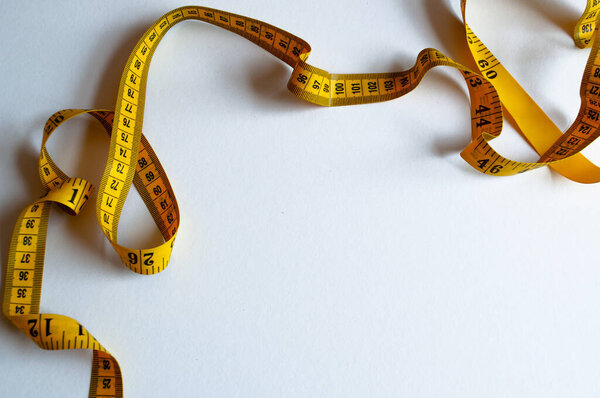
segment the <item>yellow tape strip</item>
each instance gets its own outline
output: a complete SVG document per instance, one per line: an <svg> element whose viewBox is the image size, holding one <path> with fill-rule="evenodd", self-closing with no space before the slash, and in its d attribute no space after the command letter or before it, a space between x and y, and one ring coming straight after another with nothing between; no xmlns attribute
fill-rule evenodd
<svg viewBox="0 0 600 398"><path fill-rule="evenodd" d="M306 63L311 48L304 40L272 25L247 17L205 7L187 6L169 12L156 21L144 34L131 53L121 78L115 110L62 110L51 116L44 128L39 167L40 178L46 193L23 210L17 219L10 244L2 307L4 315L42 348L51 350L68 349L93 349L90 397L123 397L123 380L117 360L75 319L60 315L39 313L47 228L51 202L70 214L77 215L91 196L93 185L82 179L69 177L54 163L46 149L47 140L62 123L78 115L89 114L101 123L110 137L109 155L98 191L96 206L97 219L107 238L125 265L133 271L142 274L156 274L168 265L180 219L179 209L166 173L149 143L142 133L145 93L149 65L159 42L171 27L184 20L195 19L221 27L248 39L291 66L293 70L287 86L292 93L309 102L324 106L338 106L386 101L403 96L415 88L430 69L442 65L457 68L465 79L471 99L472 141L460 155L479 172L492 175L512 175L547 165L571 180L587 183L600 181L600 169L579 153L600 134L600 67L599 42L594 39L600 5L598 0L589 0L585 12L578 22L574 34L575 45L582 48L592 44L592 50L582 79L580 112L571 127L563 134L466 24L466 0L460 0L467 44L480 71L475 72L434 49L422 50L412 68L402 72L357 74L333 74ZM156 247L144 249L131 249L117 243L117 233L121 211L132 182L140 194L164 239L164 243ZM501 134L504 109L510 113L524 137L541 156L538 162L518 162L503 157L490 146L489 141Z"/></svg>

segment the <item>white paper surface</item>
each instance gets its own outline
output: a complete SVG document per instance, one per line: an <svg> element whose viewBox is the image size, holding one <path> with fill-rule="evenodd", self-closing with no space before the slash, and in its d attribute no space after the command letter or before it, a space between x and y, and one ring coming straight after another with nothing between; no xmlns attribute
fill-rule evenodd
<svg viewBox="0 0 600 398"><path fill-rule="evenodd" d="M458 71L438 68L411 95L386 103L324 109L301 101L285 90L290 68L260 48L227 31L193 20L175 26L160 44L150 68L144 128L175 189L183 219L169 269L153 277L138 276L123 267L96 224L92 202L77 219L56 211L51 212L41 311L69 315L84 324L121 363L126 397L566 397L595 397L600 393L599 299L598 232L600 185L578 185L545 168L507 179L479 175L457 155L470 138L468 92ZM5 267L10 234L18 212L40 194L36 160L46 117L63 108L114 107L121 70L138 37L162 14L183 4L174 1L24 2L1 2L0 121L0 254ZM409 68L422 48L435 47L459 61L470 62L459 21L459 1L431 0L292 2L209 0L204 5L263 20L300 36L313 45L309 63L335 73L391 71ZM470 26L563 130L568 127L579 109L579 84L589 51L575 49L569 34L586 3L582 0L557 1L479 0L469 7ZM0 397L85 397L88 391L91 351L43 352L4 318L0 323ZM49 142L50 154L67 173L99 182L109 142L95 121L82 117L67 123ZM137 193L131 191L120 224L120 243L141 247L157 241L158 234ZM510 127L493 146L517 160L535 160L534 153ZM594 160L600 160L596 144L585 152Z"/></svg>

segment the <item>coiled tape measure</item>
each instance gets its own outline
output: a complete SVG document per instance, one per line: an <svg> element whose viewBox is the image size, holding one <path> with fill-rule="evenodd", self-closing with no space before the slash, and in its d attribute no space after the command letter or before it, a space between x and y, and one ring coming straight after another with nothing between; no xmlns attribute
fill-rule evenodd
<svg viewBox="0 0 600 398"><path fill-rule="evenodd" d="M67 316L39 312L47 228L51 203L55 203L70 214L77 215L91 196L94 187L86 180L69 177L54 163L45 146L52 133L63 123L78 115L89 114L99 121L110 136L109 155L97 194L96 211L98 221L105 235L125 265L134 272L147 275L161 272L168 264L180 220L180 216L175 196L164 169L142 131L146 83L150 61L159 42L171 27L184 20L200 20L234 32L266 50L293 68L287 87L293 94L309 102L324 106L338 106L378 102L401 97L416 88L425 74L434 67L442 65L456 68L462 73L469 91L471 103L472 141L460 154L474 168L482 173L499 176L514 175L547 165L569 179L584 183L600 182L600 169L579 153L600 134L600 41L593 39L600 7L600 0L588 0L584 14L577 23L574 34L575 44L581 48L593 45L582 79L580 112L571 127L563 134L515 80L467 25L465 14L466 0L460 0L467 44L479 70L474 71L431 48L420 51L414 66L406 71L390 73L333 74L306 63L311 48L304 40L272 25L247 17L205 7L187 6L170 11L155 22L144 34L130 54L120 81L117 102L114 111L97 109L91 110L66 109L51 115L44 128L39 164L40 178L46 193L19 213L10 243L3 298L3 313L41 348L50 350L93 349L90 397L123 397L123 380L117 360L77 321ZM119 219L127 194L133 182L164 238L164 244L148 249L131 249L116 243ZM518 162L503 157L490 146L489 141L501 134L504 108L514 118L518 129L540 156L539 162Z"/></svg>

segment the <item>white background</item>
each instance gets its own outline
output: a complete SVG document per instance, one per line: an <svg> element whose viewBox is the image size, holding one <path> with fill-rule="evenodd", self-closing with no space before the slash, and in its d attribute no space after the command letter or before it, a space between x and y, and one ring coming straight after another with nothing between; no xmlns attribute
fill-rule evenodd
<svg viewBox="0 0 600 398"><path fill-rule="evenodd" d="M191 20L173 28L159 46L150 69L144 130L166 169L176 193L183 219L169 268L156 276L140 276L123 267L97 226L92 202L77 219L53 210L50 223L41 311L69 315L82 323L120 360L127 397L591 397L600 395L598 230L600 186L576 184L545 168L509 179L479 175L457 155L470 138L468 97L462 76L453 69L435 69L411 95L387 103L324 109L301 101L285 90L290 68L253 44L217 27ZM3 0L0 6L0 139L0 253L4 267L10 235L16 214L42 192L37 177L37 158L45 118L61 108L114 107L120 74L129 52L145 29L164 13L183 4L176 1L25 2ZM422 47L436 47L461 62L470 62L459 21L459 0L265 1L207 0L205 5L264 20L300 36L312 44L311 64L338 73L391 71L409 68ZM584 0L479 0L468 9L471 26L563 131L579 109L579 84L589 51L575 49L569 34L585 5ZM84 351L43 352L4 318L0 323L0 397L87 397L91 352ZM93 119L81 117L63 126L48 145L55 160L69 174L99 182L109 141ZM120 227L120 243L138 247L157 242L158 235L137 193L131 191ZM533 152L510 127L493 145L504 154L520 160L536 160ZM594 160L600 160L600 148L585 151Z"/></svg>

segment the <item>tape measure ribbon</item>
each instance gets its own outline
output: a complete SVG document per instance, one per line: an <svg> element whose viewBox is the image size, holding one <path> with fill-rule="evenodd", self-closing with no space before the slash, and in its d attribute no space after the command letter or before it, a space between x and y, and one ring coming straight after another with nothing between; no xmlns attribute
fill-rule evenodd
<svg viewBox="0 0 600 398"><path fill-rule="evenodd" d="M257 44L293 68L287 87L295 95L309 102L324 106L339 106L386 101L400 97L415 89L428 71L437 66L448 66L458 69L464 77L471 101L472 142L460 154L477 171L492 175L513 175L548 165L572 180L589 183L600 181L600 170L579 153L600 134L600 60L597 43L593 41L600 1L590 0L575 29L574 41L581 49L594 43L582 80L580 113L564 135L528 95L466 23L466 0L460 0L467 43L479 71L474 71L431 48L421 51L412 69L399 72L359 74L333 74L306 63L311 48L304 40L272 25L239 15L204 7L189 6L170 11L153 24L140 39L131 53L121 78L115 110L62 110L51 116L44 128L38 172L46 194L22 210L17 219L10 243L3 299L3 313L41 348L52 350L67 349L93 349L90 397L123 397L123 381L118 362L79 322L63 315L39 313L47 228L51 202L75 216L91 197L93 186L85 179L68 177L52 160L46 148L46 142L60 125L75 116L89 114L99 121L110 136L109 155L98 191L96 205L97 218L103 232L125 265L133 271L142 274L156 274L168 265L180 220L178 205L165 171L151 146L142 133L146 83L150 61L161 39L172 26L186 19L197 19L231 31ZM131 249L116 243L120 214L132 183L140 194L164 239L164 244L149 249ZM504 108L514 118L521 133L541 156L539 162L518 162L502 157L488 143L501 134Z"/></svg>

